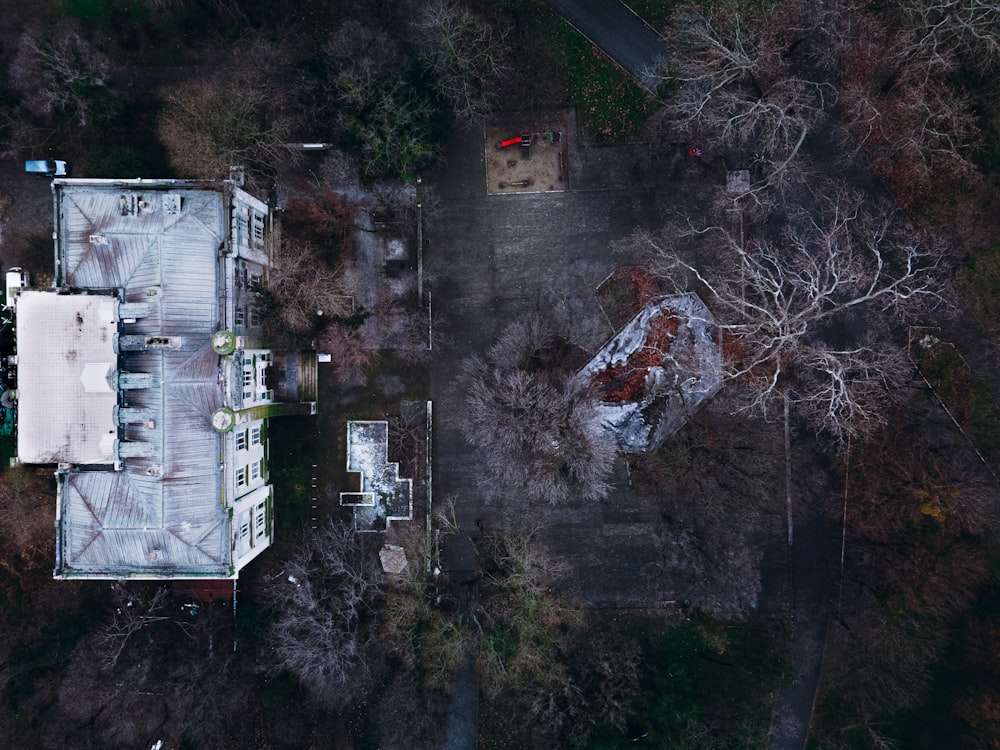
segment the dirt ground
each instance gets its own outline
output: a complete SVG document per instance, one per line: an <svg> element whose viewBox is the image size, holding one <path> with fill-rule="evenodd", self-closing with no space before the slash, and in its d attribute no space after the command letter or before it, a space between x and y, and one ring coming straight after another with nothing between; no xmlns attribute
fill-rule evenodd
<svg viewBox="0 0 1000 750"><path fill-rule="evenodd" d="M51 184L50 179L24 173L22 161L4 158L0 163L0 266L4 272L12 266L21 266L30 272L34 283L51 278L54 253L51 237L53 229L53 216Z"/></svg>
<svg viewBox="0 0 1000 750"><path fill-rule="evenodd" d="M530 118L525 122L509 120L489 125L484 129L487 192L491 195L561 191L569 189L567 155L570 137L575 137L575 112L563 109L548 116Z"/></svg>

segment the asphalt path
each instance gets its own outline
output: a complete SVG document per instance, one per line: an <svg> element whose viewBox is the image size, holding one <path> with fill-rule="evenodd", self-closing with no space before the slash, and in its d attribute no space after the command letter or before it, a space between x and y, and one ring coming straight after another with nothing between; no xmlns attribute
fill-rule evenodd
<svg viewBox="0 0 1000 750"><path fill-rule="evenodd" d="M792 589L792 634L789 664L794 673L793 682L779 691L773 710L772 723L768 741L768 750L803 750L807 746L813 712L820 681L829 619L830 601L834 585L834 568L837 554L835 530L829 520L818 512L794 527L794 542L790 550L790 566Z"/></svg>
<svg viewBox="0 0 1000 750"><path fill-rule="evenodd" d="M648 88L655 88L649 81L647 71L659 60L667 56L666 44L660 36L631 10L620 2L613 0L545 0L546 4L561 16L604 53Z"/></svg>

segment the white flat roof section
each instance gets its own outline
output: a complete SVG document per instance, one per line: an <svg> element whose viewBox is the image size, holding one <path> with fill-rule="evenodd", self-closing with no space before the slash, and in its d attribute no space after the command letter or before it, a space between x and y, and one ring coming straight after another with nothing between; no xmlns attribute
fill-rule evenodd
<svg viewBox="0 0 1000 750"><path fill-rule="evenodd" d="M361 492L340 493L341 505L353 507L355 528L361 532L385 531L390 521L412 519L412 502L413 492L412 479L399 477L399 463L388 461L388 423L384 421L347 421L347 471L360 473Z"/></svg>
<svg viewBox="0 0 1000 750"><path fill-rule="evenodd" d="M48 292L25 291L17 299L16 327L18 382L18 459L26 463L110 464L114 462L114 440L118 435L113 411L117 401L113 381L117 357L113 349L114 319L114 297L101 295L59 295Z"/></svg>

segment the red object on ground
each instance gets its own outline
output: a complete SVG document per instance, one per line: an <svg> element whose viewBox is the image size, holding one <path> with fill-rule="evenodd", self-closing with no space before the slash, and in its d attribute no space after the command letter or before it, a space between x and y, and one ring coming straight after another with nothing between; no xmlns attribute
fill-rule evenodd
<svg viewBox="0 0 1000 750"><path fill-rule="evenodd" d="M522 136L517 137L503 140L498 144L501 149L522 143Z"/></svg>

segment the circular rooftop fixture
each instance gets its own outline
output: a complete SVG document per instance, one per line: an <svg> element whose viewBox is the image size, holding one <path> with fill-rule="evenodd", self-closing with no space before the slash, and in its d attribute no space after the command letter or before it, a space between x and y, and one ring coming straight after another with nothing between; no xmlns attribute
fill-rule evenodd
<svg viewBox="0 0 1000 750"><path fill-rule="evenodd" d="M234 411L227 407L221 407L213 412L211 420L213 428L219 432L224 433L232 430L236 422L236 416Z"/></svg>
<svg viewBox="0 0 1000 750"><path fill-rule="evenodd" d="M232 332L223 328L212 335L212 347L217 353L224 356L232 354L236 348L236 335Z"/></svg>

